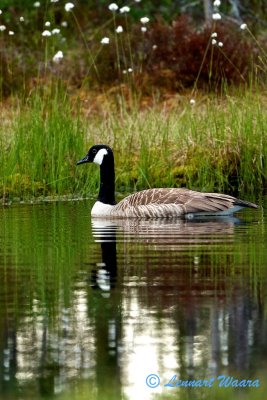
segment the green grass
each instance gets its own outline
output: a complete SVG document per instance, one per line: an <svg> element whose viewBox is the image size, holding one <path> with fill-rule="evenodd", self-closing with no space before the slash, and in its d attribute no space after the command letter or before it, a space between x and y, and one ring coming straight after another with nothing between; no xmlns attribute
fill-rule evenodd
<svg viewBox="0 0 267 400"><path fill-rule="evenodd" d="M5 128L1 131L1 149L4 155L1 161L1 182L2 196L17 196L21 198L26 198L46 194L57 195L75 192L76 179L75 155L83 148L83 133L78 114L73 117L73 111L62 90L60 98L58 88L52 88L49 96L37 94L24 104L20 104L14 109L8 135Z"/></svg>
<svg viewBox="0 0 267 400"><path fill-rule="evenodd" d="M86 115L83 104L76 100L70 100L63 88L54 83L45 93L35 92L28 99L19 101L7 110L2 110L3 123L0 129L0 146L1 156L0 197L6 199L29 199L42 196L83 195L94 195L98 186L98 167L89 165L76 167L76 161L84 155L93 143L105 143L113 147L115 154L117 191L122 192L151 187L160 187L184 186L205 191L215 190L228 192L237 191L251 195L261 192L266 182L267 125L266 98L259 93L250 91L221 98L207 97L197 98L195 106L190 106L187 97L174 98L172 107L165 107L163 103L156 104L152 107L141 111L136 105L128 109L123 101L119 107L110 107L99 112Z"/></svg>

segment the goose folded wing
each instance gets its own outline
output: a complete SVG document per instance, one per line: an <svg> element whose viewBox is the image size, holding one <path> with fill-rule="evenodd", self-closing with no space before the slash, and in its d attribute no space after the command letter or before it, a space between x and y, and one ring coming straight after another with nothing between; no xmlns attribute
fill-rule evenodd
<svg viewBox="0 0 267 400"><path fill-rule="evenodd" d="M152 204L155 211L159 206L159 210L162 214L164 208L170 210L169 206L175 207L180 207L185 213L208 212L217 212L224 211L234 206L235 198L231 197L232 196L218 194L197 192L186 189L174 188L168 189L163 188L159 189L150 189L141 191L131 195L122 200L116 207L117 209L122 211L127 209L128 207L133 208L144 209L144 206L151 208Z"/></svg>

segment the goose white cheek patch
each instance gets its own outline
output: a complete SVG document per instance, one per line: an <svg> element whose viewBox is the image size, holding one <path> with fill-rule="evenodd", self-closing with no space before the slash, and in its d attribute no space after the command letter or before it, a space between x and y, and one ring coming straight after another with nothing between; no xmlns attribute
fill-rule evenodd
<svg viewBox="0 0 267 400"><path fill-rule="evenodd" d="M99 150L94 158L93 162L99 165L101 165L103 161L104 156L108 154L108 152L105 148Z"/></svg>

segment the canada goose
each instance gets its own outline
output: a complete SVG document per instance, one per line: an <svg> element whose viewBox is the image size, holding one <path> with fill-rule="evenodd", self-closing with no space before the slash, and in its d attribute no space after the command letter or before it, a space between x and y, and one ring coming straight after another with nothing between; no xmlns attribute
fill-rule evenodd
<svg viewBox="0 0 267 400"><path fill-rule="evenodd" d="M216 193L204 193L182 188L161 188L149 189L138 192L128 196L117 204L115 201L115 179L114 158L112 149L106 145L95 145L89 149L87 154L84 158L77 162L77 165L90 162L100 165L100 191L96 202L91 211L91 216L96 217L123 218L165 218L182 217L190 219L197 216L220 215L230 215L239 210L245 207L258 208L256 204L241 200L228 195Z"/></svg>

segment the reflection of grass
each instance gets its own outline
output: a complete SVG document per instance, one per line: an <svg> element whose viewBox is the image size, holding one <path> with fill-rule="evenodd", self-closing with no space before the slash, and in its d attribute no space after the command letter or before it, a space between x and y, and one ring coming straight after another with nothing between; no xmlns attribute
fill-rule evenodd
<svg viewBox="0 0 267 400"><path fill-rule="evenodd" d="M263 373L261 371L257 376L263 377L260 380L261 384L260 388L237 389L233 388L203 388L191 389L189 390L184 388L179 390L175 389L171 390L164 389L162 394L159 394L151 389L150 393L146 387L143 393L140 393L144 399L149 398L155 400L236 400L241 398L245 400L265 400L267 387L266 383L266 379ZM99 394L99 392L94 391L94 387L87 383L79 384L76 389L67 394L65 394L59 397L60 400L117 400L116 395L112 396L112 393L104 394ZM119 399L127 400L127 396L123 396ZM145 394L150 395L146 398Z"/></svg>
<svg viewBox="0 0 267 400"><path fill-rule="evenodd" d="M221 102L213 99L198 99L195 105L191 107L187 99L180 99L178 106L175 99L166 107L161 104L140 113L136 106L129 110L121 104L118 113L109 103L109 109L103 109L98 116L93 113L84 117L77 102L69 103L62 89L56 85L43 94L33 94L31 100L8 113L9 125L0 127L1 173L0 188L2 197L28 197L52 194L53 195L95 193L98 182L98 169L88 166L78 169L75 164L93 143L106 143L114 147L117 172L117 189L121 191L139 189L151 186L185 186L206 191L212 190L229 191L238 187L241 192L253 193L260 190L266 180L267 120L264 103L266 99L257 94L248 92L243 96L229 97Z"/></svg>

